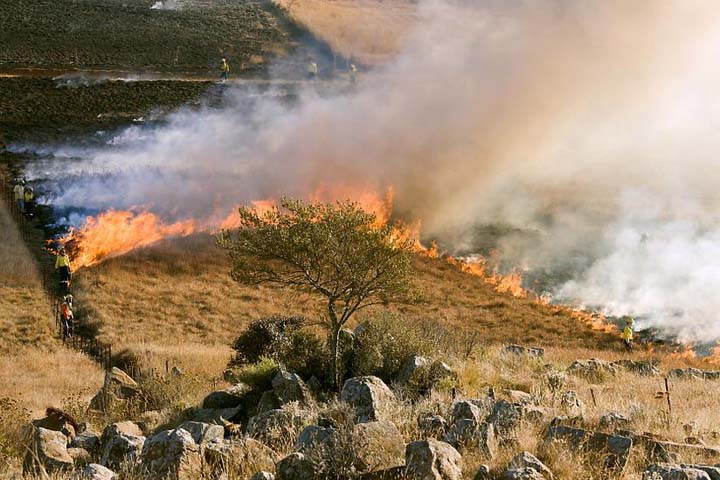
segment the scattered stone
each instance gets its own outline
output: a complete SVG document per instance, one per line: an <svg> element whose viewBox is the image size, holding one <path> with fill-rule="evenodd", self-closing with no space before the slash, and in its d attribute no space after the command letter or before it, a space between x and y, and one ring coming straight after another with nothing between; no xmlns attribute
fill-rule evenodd
<svg viewBox="0 0 720 480"><path fill-rule="evenodd" d="M255 473L250 480L275 480L275 475L272 473L264 471L263 471Z"/></svg>
<svg viewBox="0 0 720 480"><path fill-rule="evenodd" d="M67 437L62 432L54 430L50 430L40 427L36 427L33 431L31 443L24 459L23 470L24 474L33 474L40 475L43 469L49 473L60 472L73 469L74 461L67 451Z"/></svg>
<svg viewBox="0 0 720 480"><path fill-rule="evenodd" d="M255 410L255 416L260 414L271 410L280 409L282 405L281 405L280 401L274 391L270 390L261 394L260 398Z"/></svg>
<svg viewBox="0 0 720 480"><path fill-rule="evenodd" d="M610 429L624 428L628 428L632 422L630 418L623 414L619 412L615 411L611 411L602 415L599 420L599 424L601 428Z"/></svg>
<svg viewBox="0 0 720 480"><path fill-rule="evenodd" d="M702 470L693 468L684 468L678 465L662 464L652 464L643 473L642 480L710 480L710 476Z"/></svg>
<svg viewBox="0 0 720 480"><path fill-rule="evenodd" d="M92 463L86 466L80 474L78 480L117 480L117 475L113 471L101 465Z"/></svg>
<svg viewBox="0 0 720 480"><path fill-rule="evenodd" d="M133 422L129 421L124 421L122 422L117 422L106 426L102 433L101 440L102 445L106 445L116 436L121 434L139 437L145 436L140 426Z"/></svg>
<svg viewBox="0 0 720 480"><path fill-rule="evenodd" d="M460 454L449 444L432 439L409 443L405 452L405 479L410 480L462 480L462 460Z"/></svg>
<svg viewBox="0 0 720 480"><path fill-rule="evenodd" d="M490 467L487 465L482 464L479 468L474 477L474 480L489 480L490 478Z"/></svg>
<svg viewBox="0 0 720 480"><path fill-rule="evenodd" d="M210 478L222 478L222 473L228 471L237 472L241 470L248 472L266 471L275 472L275 463L279 458L275 452L261 443L251 438L245 439L234 439L213 441L208 443L204 446L203 453L206 468L210 471Z"/></svg>
<svg viewBox="0 0 720 480"><path fill-rule="evenodd" d="M680 466L683 468L691 468L701 470L705 472L709 476L711 480L720 480L720 468L717 466L698 465L690 464L681 464Z"/></svg>
<svg viewBox="0 0 720 480"><path fill-rule="evenodd" d="M318 478L318 473L316 465L310 460L306 458L304 454L296 452L289 455L276 464L276 468L277 480L314 480Z"/></svg>
<svg viewBox="0 0 720 480"><path fill-rule="evenodd" d="M141 429L144 435L148 435L156 430L168 420L168 418L166 414L160 411L154 410L150 410L142 413L139 418L137 424Z"/></svg>
<svg viewBox="0 0 720 480"><path fill-rule="evenodd" d="M454 423L462 419L473 420L478 423L479 423L481 415L479 407L473 402L465 400L461 400L453 403L452 408L451 420Z"/></svg>
<svg viewBox="0 0 720 480"><path fill-rule="evenodd" d="M292 408L284 408L267 411L253 417L249 420L247 428L247 434L272 448L280 450L284 446L293 444L299 431L309 423L315 423L314 415L310 412Z"/></svg>
<svg viewBox="0 0 720 480"><path fill-rule="evenodd" d="M206 396L202 403L202 408L207 409L222 409L235 408L242 405L247 395L253 389L247 385L239 383L223 390L213 392Z"/></svg>
<svg viewBox="0 0 720 480"><path fill-rule="evenodd" d="M444 438L448 429L448 423L442 416L436 415L427 415L418 417L418 428L424 438L431 438L440 439Z"/></svg>
<svg viewBox="0 0 720 480"><path fill-rule="evenodd" d="M575 391L569 390L562 394L560 401L560 410L566 415L572 418L575 417L583 418L585 413L585 405L580 399Z"/></svg>
<svg viewBox="0 0 720 480"><path fill-rule="evenodd" d="M201 447L210 442L221 440L223 440L225 431L224 427L219 425L191 421L182 423L178 428L187 431L191 436L194 442Z"/></svg>
<svg viewBox="0 0 720 480"><path fill-rule="evenodd" d="M172 376L177 377L175 378L183 376L184 373L182 369L176 366L172 366L174 367L171 370L171 372Z"/></svg>
<svg viewBox="0 0 720 480"><path fill-rule="evenodd" d="M355 467L358 472L365 473L383 470L405 465L405 442L400 432L393 423L386 421L364 422L353 427L352 441Z"/></svg>
<svg viewBox="0 0 720 480"><path fill-rule="evenodd" d="M519 356L525 356L529 357L540 358L544 357L544 349L535 347L526 347L518 345L507 345L504 350L507 353L513 354Z"/></svg>
<svg viewBox="0 0 720 480"><path fill-rule="evenodd" d="M530 404L535 403L535 399L532 395L522 391L506 389L503 392L503 393L510 403L517 404Z"/></svg>
<svg viewBox="0 0 720 480"><path fill-rule="evenodd" d="M689 422L684 424L683 425L683 430L686 436L691 436L696 435L699 431L699 425L695 422Z"/></svg>
<svg viewBox="0 0 720 480"><path fill-rule="evenodd" d="M71 443L71 447L84 449L93 455L99 454L101 443L100 433L85 429L82 433L77 434L73 439Z"/></svg>
<svg viewBox="0 0 720 480"><path fill-rule="evenodd" d="M111 438L105 445L100 463L104 466L115 469L120 468L125 462L133 464L139 461L145 440L145 436L137 436L129 434L119 433Z"/></svg>
<svg viewBox="0 0 720 480"><path fill-rule="evenodd" d="M625 359L613 362L614 365L624 369L629 372L644 376L657 376L661 374L661 371L656 367L659 365L659 361L653 361L649 360L641 361Z"/></svg>
<svg viewBox="0 0 720 480"><path fill-rule="evenodd" d="M74 438L79 427L76 421L67 413L55 408L48 408L46 411L46 416L41 419L35 420L32 422L33 426L50 430L62 432L68 439L70 442Z"/></svg>
<svg viewBox="0 0 720 480"><path fill-rule="evenodd" d="M511 469L523 469L530 468L535 470L548 479L552 479L553 475L549 468L533 455L530 452L524 451L513 458L509 463L508 468Z"/></svg>
<svg viewBox="0 0 720 480"><path fill-rule="evenodd" d="M424 371L427 371L427 367L430 365L430 361L425 357L417 355L411 355L406 361L400 370L400 372L396 380L397 384L401 386L405 386L422 383L424 380L422 377Z"/></svg>
<svg viewBox="0 0 720 480"><path fill-rule="evenodd" d="M70 456L73 460L76 467L84 467L92 462L92 458L89 452L82 448L68 448L67 451Z"/></svg>
<svg viewBox="0 0 720 480"><path fill-rule="evenodd" d="M330 450L334 448L337 432L335 428L329 427L322 427L315 425L309 425L300 434L295 444L295 450L304 453L314 450Z"/></svg>
<svg viewBox="0 0 720 480"><path fill-rule="evenodd" d="M528 467L524 468L514 469L509 469L505 471L502 477L501 476L502 480L546 480L547 477L533 468Z"/></svg>
<svg viewBox="0 0 720 480"><path fill-rule="evenodd" d="M545 379L548 385L549 389L553 392L557 392L563 389L567 384L569 379L566 373L554 370L549 370L545 375Z"/></svg>
<svg viewBox="0 0 720 480"><path fill-rule="evenodd" d="M145 469L152 474L159 477L170 477L177 480L187 480L199 478L201 474L201 460L200 449L189 432L181 428L171 430L162 431L147 439L142 450L142 464Z"/></svg>
<svg viewBox="0 0 720 480"><path fill-rule="evenodd" d="M577 360L568 367L567 371L572 374L583 377L590 380L600 380L609 375L616 375L618 372L618 367L607 361L594 358L587 360Z"/></svg>
<svg viewBox="0 0 720 480"><path fill-rule="evenodd" d="M364 377L357 377L348 379L343 386L340 397L341 401L348 403L354 408L355 412L356 422L362 423L371 421L382 420L391 402L395 402L396 398L392 392L382 380L373 376L366 376Z"/></svg>
<svg viewBox="0 0 720 480"><path fill-rule="evenodd" d="M279 371L272 381L273 391L279 403L280 407L288 403L295 402L308 407L314 403L312 397L308 388L303 381L297 374Z"/></svg>
<svg viewBox="0 0 720 480"><path fill-rule="evenodd" d="M560 425L551 425L548 429L546 440L548 442L560 441L566 443L570 448L578 450L583 449L588 449L603 455L603 467L614 472L621 473L625 468L633 442L631 438L618 435L610 435L598 432L594 432L578 428Z"/></svg>
<svg viewBox="0 0 720 480"><path fill-rule="evenodd" d="M508 437L513 436L520 425L522 420L522 407L504 400L500 400L495 403L491 412L487 419L487 421L493 424L497 433L502 437Z"/></svg>
<svg viewBox="0 0 720 480"><path fill-rule="evenodd" d="M188 412L188 417L194 421L212 424L225 425L225 422L240 423L242 422L243 413L243 407L234 407L236 408L220 409L194 409Z"/></svg>

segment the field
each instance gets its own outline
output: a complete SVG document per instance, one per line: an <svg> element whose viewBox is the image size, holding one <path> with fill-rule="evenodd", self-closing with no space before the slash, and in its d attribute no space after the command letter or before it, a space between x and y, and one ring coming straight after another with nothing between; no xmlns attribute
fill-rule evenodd
<svg viewBox="0 0 720 480"><path fill-rule="evenodd" d="M253 70L277 55L285 53L288 47L289 33L282 19L273 14L262 0L229 1L191 0L168 0L165 9L150 9L155 2L147 0L93 0L65 1L43 0L29 2L22 0L5 0L0 8L0 68L23 68L100 69L216 72L221 58L226 57L236 71Z"/></svg>
<svg viewBox="0 0 720 480"><path fill-rule="evenodd" d="M404 35L408 33L416 23L417 3L409 0L337 0L333 1L323 0L274 0L275 3L287 11L289 16L325 42L336 52L360 64L370 66L384 64L401 49Z"/></svg>

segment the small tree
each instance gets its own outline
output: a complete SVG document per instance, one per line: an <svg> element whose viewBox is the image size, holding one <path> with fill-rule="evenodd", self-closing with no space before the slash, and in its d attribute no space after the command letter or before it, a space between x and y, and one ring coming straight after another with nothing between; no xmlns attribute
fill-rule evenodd
<svg viewBox="0 0 720 480"><path fill-rule="evenodd" d="M282 199L280 206L261 213L250 207L240 208L240 227L233 231L225 231L218 237L219 245L228 250L233 263L231 277L238 282L251 285L274 284L314 293L323 297L327 303L327 315L324 322L329 331L332 356L331 373L334 385L339 387L339 332L355 312L373 305L384 304L404 298L410 290L409 277L413 242L388 225L378 226L375 215L362 210L358 204L350 202L324 203L307 203L296 200Z"/></svg>

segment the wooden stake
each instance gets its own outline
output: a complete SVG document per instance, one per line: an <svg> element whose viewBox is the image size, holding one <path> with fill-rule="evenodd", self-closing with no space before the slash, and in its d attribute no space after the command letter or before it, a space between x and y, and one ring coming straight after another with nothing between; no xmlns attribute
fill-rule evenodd
<svg viewBox="0 0 720 480"><path fill-rule="evenodd" d="M590 388L591 397L593 402L593 404L596 408L597 406L596 398L595 394L594 389Z"/></svg>
<svg viewBox="0 0 720 480"><path fill-rule="evenodd" d="M668 412L671 416L672 412L672 408L670 394L668 378L666 376L664 380L665 388L665 395L667 400L668 408Z"/></svg>

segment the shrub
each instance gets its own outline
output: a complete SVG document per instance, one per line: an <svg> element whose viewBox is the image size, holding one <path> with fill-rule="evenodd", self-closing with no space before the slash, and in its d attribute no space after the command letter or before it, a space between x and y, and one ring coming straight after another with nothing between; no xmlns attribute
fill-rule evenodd
<svg viewBox="0 0 720 480"><path fill-rule="evenodd" d="M326 343L316 335L304 329L306 320L302 317L273 316L253 321L246 331L241 334L235 342L233 347L236 353L230 364L230 368L258 363L262 358L270 359L291 372L296 373L306 380L314 375L324 382L329 372L330 354Z"/></svg>
<svg viewBox="0 0 720 480"><path fill-rule="evenodd" d="M13 459L21 459L24 453L24 448L28 441L27 437L28 431L27 427L30 421L30 415L28 411L20 405L18 401L7 398L0 398L0 465L9 465Z"/></svg>
<svg viewBox="0 0 720 480"><path fill-rule="evenodd" d="M416 323L408 321L398 314L385 312L366 321L357 330L351 371L354 376L369 375L377 376L386 382L391 382L395 379L406 360L412 355L430 355L434 350L433 344L422 328Z"/></svg>
<svg viewBox="0 0 720 480"><path fill-rule="evenodd" d="M234 377L239 381L248 385L257 390L262 391L269 390L272 386L272 379L276 376L280 369L278 364L272 359L267 357L261 357L257 362L239 367L233 371Z"/></svg>

